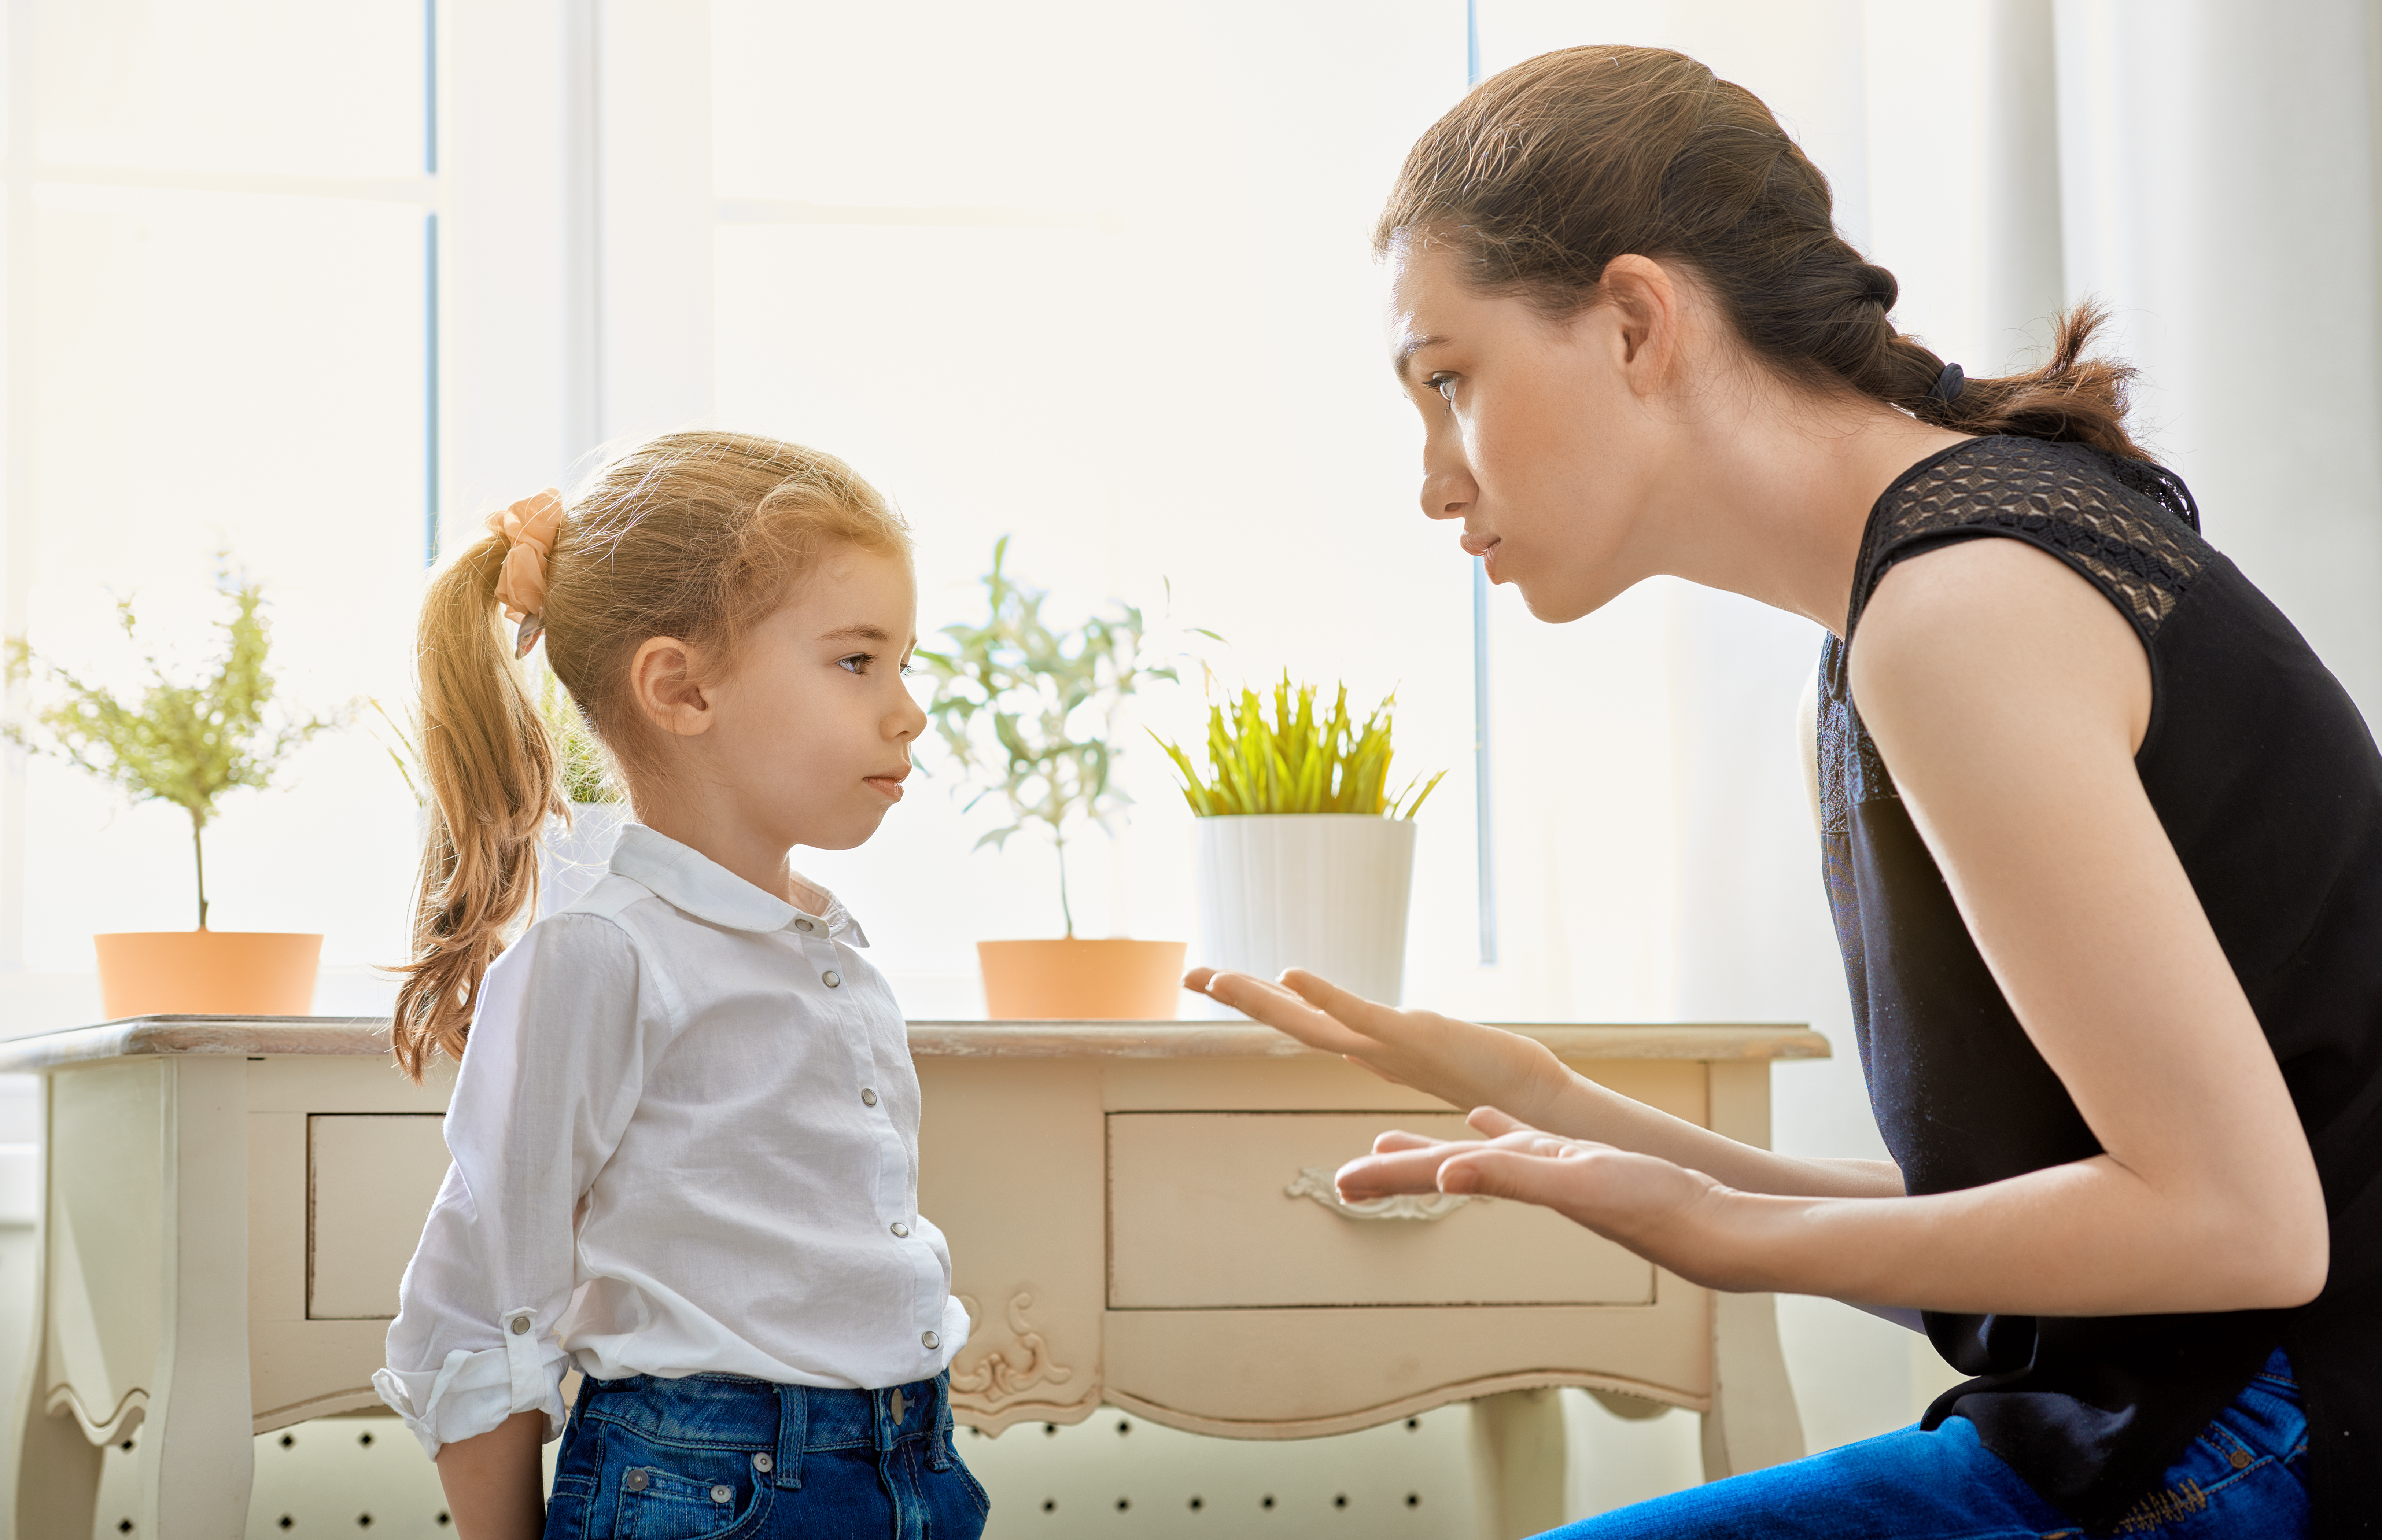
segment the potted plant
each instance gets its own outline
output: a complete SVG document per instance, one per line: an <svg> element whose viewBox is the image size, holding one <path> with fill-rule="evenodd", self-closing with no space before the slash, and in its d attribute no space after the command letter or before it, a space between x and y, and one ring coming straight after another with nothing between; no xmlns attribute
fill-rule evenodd
<svg viewBox="0 0 2382 1540"><path fill-rule="evenodd" d="M182 807L191 825L197 928L191 931L113 933L94 936L104 1012L112 1018L155 1014L302 1015L310 1013L322 941L320 934L222 931L210 929L203 859L203 834L221 796L238 788L264 788L294 751L333 721L296 717L274 708L275 683L266 667L270 641L257 583L234 578L219 570L218 588L231 602L232 613L220 622L224 651L196 684L177 683L153 652L141 657L149 679L137 701L129 701L35 654L21 635L6 643L6 674L11 686L40 677L54 697L31 712L42 737L13 721L0 729L18 746L60 758L118 787L135 801L160 800ZM141 640L131 602L117 602L118 623L137 647Z"/></svg>
<svg viewBox="0 0 2382 1540"><path fill-rule="evenodd" d="M1112 615L1089 617L1071 632L1054 629L1041 613L1047 596L1006 573L1007 536L994 546L992 565L982 580L988 610L983 622L944 626L945 648L915 653L937 683L927 713L954 768L974 793L966 807L998 795L1010 819L976 842L998 849L1029 824L1047 833L1053 845L1064 935L1062 939L987 941L977 943L988 1014L994 1019L1167 1019L1175 1016L1185 942L1077 938L1067 888L1066 852L1069 841L1087 821L1109 829L1130 800L1112 777L1121 712L1142 681L1177 678L1173 669L1143 662L1144 620L1139 610L1120 604Z"/></svg>
<svg viewBox="0 0 2382 1540"><path fill-rule="evenodd" d="M536 689L536 705L558 747L558 768L571 819L550 819L540 849L538 918L568 907L602 878L628 812L602 751L579 707L551 671L541 671Z"/></svg>
<svg viewBox="0 0 2382 1540"><path fill-rule="evenodd" d="M1160 741L1185 781L1184 793L1197 820L1197 879L1204 965L1271 978L1288 967L1305 967L1367 998L1395 1004L1400 1000L1415 839L1414 816L1446 771L1389 793L1394 696L1381 701L1360 723L1350 711L1344 684L1329 713L1318 714L1315 685L1293 686L1286 673L1272 693L1273 717L1268 721L1259 695L1245 688L1234 702L1210 707L1204 774L1180 746Z"/></svg>
<svg viewBox="0 0 2382 1540"><path fill-rule="evenodd" d="M540 842L537 919L568 907L602 878L629 809L610 774L607 759L584 716L551 671L540 671L534 702L557 747L559 777L571 816L549 818ZM423 790L422 764L412 733L399 723L378 699L366 700L386 728L386 737L374 731L413 797L421 817L421 837L427 839L429 800Z"/></svg>

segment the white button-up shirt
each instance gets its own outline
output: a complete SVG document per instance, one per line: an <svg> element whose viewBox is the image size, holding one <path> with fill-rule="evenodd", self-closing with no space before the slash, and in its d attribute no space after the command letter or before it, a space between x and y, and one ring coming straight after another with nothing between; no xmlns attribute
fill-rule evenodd
<svg viewBox="0 0 2382 1540"><path fill-rule="evenodd" d="M553 1437L566 1417L558 1388L568 1365L599 1378L721 1372L820 1387L877 1388L935 1376L967 1335L942 1234L916 1212L920 1095L900 1009L885 979L857 952L866 938L837 902L805 914L649 828L625 825L607 875L573 906L535 925L488 969L444 1131L453 1161L407 1271L376 1387L429 1450L489 1431L517 1411L543 1410Z"/></svg>

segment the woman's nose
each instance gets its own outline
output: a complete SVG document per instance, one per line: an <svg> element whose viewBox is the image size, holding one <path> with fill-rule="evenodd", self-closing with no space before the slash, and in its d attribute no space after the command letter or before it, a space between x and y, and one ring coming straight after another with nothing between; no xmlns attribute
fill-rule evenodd
<svg viewBox="0 0 2382 1540"><path fill-rule="evenodd" d="M1450 469L1436 468L1427 470L1421 487L1420 501L1422 511L1429 519L1462 518L1468 509L1475 490L1468 475Z"/></svg>

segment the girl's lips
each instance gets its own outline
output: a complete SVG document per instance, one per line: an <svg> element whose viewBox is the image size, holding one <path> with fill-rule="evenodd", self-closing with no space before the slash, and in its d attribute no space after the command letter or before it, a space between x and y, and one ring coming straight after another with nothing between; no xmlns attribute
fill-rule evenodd
<svg viewBox="0 0 2382 1540"><path fill-rule="evenodd" d="M907 770L899 775L875 776L865 778L866 782L890 801L898 803L903 796L902 780L906 778Z"/></svg>

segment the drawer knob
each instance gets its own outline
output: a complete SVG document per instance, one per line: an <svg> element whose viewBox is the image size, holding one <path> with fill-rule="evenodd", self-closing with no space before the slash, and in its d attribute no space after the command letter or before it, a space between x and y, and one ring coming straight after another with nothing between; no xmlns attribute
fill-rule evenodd
<svg viewBox="0 0 2382 1540"><path fill-rule="evenodd" d="M1348 1203L1337 1194L1333 1168L1323 1166L1302 1167L1296 1178L1285 1189L1285 1197L1306 1197L1343 1217L1355 1220L1395 1220L1426 1221L1441 1219L1469 1202L1494 1201L1481 1196L1440 1193L1423 1194L1398 1194Z"/></svg>

